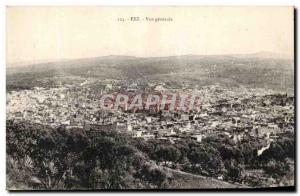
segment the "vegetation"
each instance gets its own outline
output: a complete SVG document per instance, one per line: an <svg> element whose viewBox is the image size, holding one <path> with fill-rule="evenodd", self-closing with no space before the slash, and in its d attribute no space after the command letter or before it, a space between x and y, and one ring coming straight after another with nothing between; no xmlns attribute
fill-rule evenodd
<svg viewBox="0 0 300 196"><path fill-rule="evenodd" d="M160 188L166 186L171 177L169 173L163 169L158 167L150 161L147 161L144 154L139 151L135 146L131 145L132 139L114 132L95 130L96 134L90 134L79 129L66 130L63 126L55 130L43 126L31 125L24 123L16 123L12 121L7 121L7 162L8 187L12 189L30 189L34 188L41 189L116 189L143 188Z"/></svg>
<svg viewBox="0 0 300 196"><path fill-rule="evenodd" d="M257 187L275 185L294 186L294 138L289 134L284 135L270 146L261 156L257 157L255 148L248 141L235 145L225 140L216 140L212 138L207 138L200 143L188 139L179 141L174 144L165 141L153 140L146 141L128 136L116 131L98 130L94 128L88 131L77 128L68 129L61 127L56 129L41 125L18 122L7 120L7 188L12 189L53 189L57 190L70 189L82 190L93 189L141 189L150 188L154 189L169 188L181 180L173 177L180 175L174 171L179 171L211 177L220 177L229 182L237 182ZM185 179L189 175L184 175ZM252 169L256 171L251 173Z"/></svg>

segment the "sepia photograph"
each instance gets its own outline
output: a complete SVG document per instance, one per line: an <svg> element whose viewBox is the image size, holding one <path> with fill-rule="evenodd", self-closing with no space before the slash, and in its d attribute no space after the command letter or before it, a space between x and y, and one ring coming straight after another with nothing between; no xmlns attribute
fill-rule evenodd
<svg viewBox="0 0 300 196"><path fill-rule="evenodd" d="M295 75L294 34L295 10L294 6L6 6L6 13L6 145L6 185L6 191L155 191L189 190L200 191L292 191L296 191L295 82Z"/></svg>

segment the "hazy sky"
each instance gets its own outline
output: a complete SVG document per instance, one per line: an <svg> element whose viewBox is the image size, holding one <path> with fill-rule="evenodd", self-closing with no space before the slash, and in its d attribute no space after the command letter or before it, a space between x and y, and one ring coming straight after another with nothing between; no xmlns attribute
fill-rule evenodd
<svg viewBox="0 0 300 196"><path fill-rule="evenodd" d="M7 63L30 61L37 61L57 59L68 59L110 55L155 56L163 56L193 54L226 54L249 53L264 51L283 53L291 57L293 56L293 7L288 7L7 7ZM171 17L173 22L149 22L145 21L135 22L127 21L118 23L117 18L128 18L136 16L141 18L150 17Z"/></svg>

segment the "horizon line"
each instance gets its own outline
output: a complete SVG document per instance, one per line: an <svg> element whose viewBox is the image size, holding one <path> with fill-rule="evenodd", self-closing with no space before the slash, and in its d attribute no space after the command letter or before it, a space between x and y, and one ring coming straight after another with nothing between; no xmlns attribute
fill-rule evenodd
<svg viewBox="0 0 300 196"><path fill-rule="evenodd" d="M159 58L174 57L195 56L227 56L248 55L254 55L265 54L276 55L276 58L281 59L286 59L293 60L294 58L294 53L291 57L286 53L281 53L269 51L257 51L259 52L243 53L233 53L213 54L186 54L176 55L154 56L140 56L130 55L120 54L118 55L114 54L99 56L95 56L76 58L60 58L46 59L32 60L24 61L10 62L6 62L6 67L16 67L30 65L34 65L46 63L55 63L71 61L78 60L83 60L96 58L115 57L123 57L144 58ZM266 58L271 58L269 57L263 57Z"/></svg>

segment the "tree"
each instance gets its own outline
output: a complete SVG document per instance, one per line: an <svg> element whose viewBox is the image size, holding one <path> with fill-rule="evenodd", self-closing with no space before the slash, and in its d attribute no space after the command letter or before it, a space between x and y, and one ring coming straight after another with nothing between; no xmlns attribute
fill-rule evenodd
<svg viewBox="0 0 300 196"><path fill-rule="evenodd" d="M227 177L228 179L236 182L237 181L241 181L242 175L243 170L244 170L243 166L233 159L229 160L226 160L224 163L225 167L227 171Z"/></svg>
<svg viewBox="0 0 300 196"><path fill-rule="evenodd" d="M147 183L149 188L166 188L168 184L172 181L172 175L168 172L152 164L145 164L140 171L136 175L136 177Z"/></svg>
<svg viewBox="0 0 300 196"><path fill-rule="evenodd" d="M172 161L170 162L176 163L179 159L181 155L180 151L175 147L173 146L163 146L163 145L159 147L158 150L157 149L155 153L158 161L162 161L166 164L167 161Z"/></svg>
<svg viewBox="0 0 300 196"><path fill-rule="evenodd" d="M288 164L287 160L279 161L277 161L273 159L269 161L264 168L265 172L276 178L280 178L289 173L290 169L290 165Z"/></svg>
<svg viewBox="0 0 300 196"><path fill-rule="evenodd" d="M212 146L208 144L200 144L202 145L192 147L189 152L187 156L193 166L193 169L200 173L207 173L211 175L215 175L220 173L223 171L224 167L223 161L218 150Z"/></svg>

